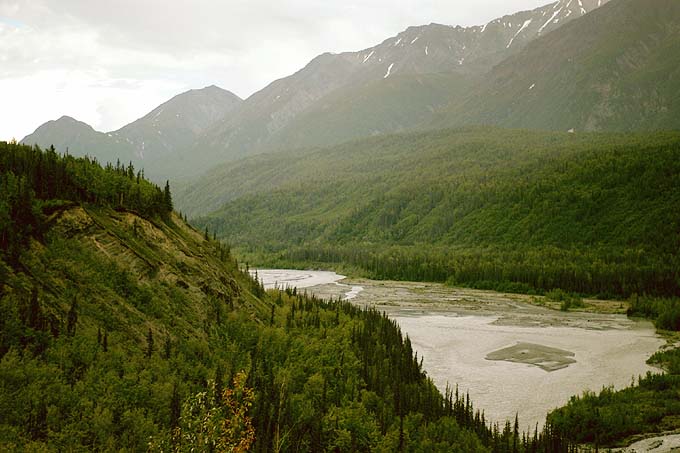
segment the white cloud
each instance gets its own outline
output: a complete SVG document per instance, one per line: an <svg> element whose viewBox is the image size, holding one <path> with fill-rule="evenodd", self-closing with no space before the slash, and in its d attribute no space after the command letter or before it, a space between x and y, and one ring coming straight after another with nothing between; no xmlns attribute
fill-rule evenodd
<svg viewBox="0 0 680 453"><path fill-rule="evenodd" d="M0 110L0 139L21 138L45 121L67 114L105 131L116 129L148 112L157 105L184 90L215 84L245 97L274 80L295 72L315 56L326 51L337 52L362 49L376 44L410 26L433 22L467 25L480 24L504 14L541 5L545 0L379 0L332 2L319 0L102 0L0 0L0 98L4 106Z"/></svg>

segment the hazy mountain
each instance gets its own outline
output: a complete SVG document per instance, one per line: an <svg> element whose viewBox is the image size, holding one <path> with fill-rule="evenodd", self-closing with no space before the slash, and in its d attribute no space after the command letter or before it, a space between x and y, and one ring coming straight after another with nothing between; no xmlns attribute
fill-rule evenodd
<svg viewBox="0 0 680 453"><path fill-rule="evenodd" d="M103 162L119 160L126 162L131 160L137 165L144 166L150 176L173 176L177 173L175 169L186 159L196 158L186 153L197 137L213 124L227 115L242 101L233 93L214 86L201 89L191 90L174 97L141 118L118 130L107 133L95 131L91 126L68 117L63 117L58 120L45 123L32 134L24 138L22 142L28 144L37 144L44 147L53 145L59 150L64 151L68 148L70 153L76 155L88 154Z"/></svg>
<svg viewBox="0 0 680 453"><path fill-rule="evenodd" d="M272 83L243 102L233 94L215 87L189 91L174 98L133 123L113 132L102 134L92 130L75 133L62 130L61 121L47 123L24 139L25 143L51 144L76 154L90 153L101 160L131 160L144 166L149 175L158 179L197 175L219 163L254 153L291 148L334 145L355 138L403 131L433 124L435 113L449 106L460 104L481 78L495 65L524 49L528 43L597 8L607 0L560 0L543 7L498 18L484 25L464 28L435 24L411 27L373 47L356 52L320 55L295 74Z"/></svg>
<svg viewBox="0 0 680 453"><path fill-rule="evenodd" d="M629 130L678 129L680 125L680 40L680 2L672 0L618 0L528 45L522 52L510 57L494 68L464 101L450 106L443 118L434 126L445 126L465 124L490 124L513 127L565 130Z"/></svg>
<svg viewBox="0 0 680 453"><path fill-rule="evenodd" d="M359 137L409 129L429 121L436 110L458 99L468 89L471 80L482 75L506 57L520 51L527 43L596 8L607 0L562 0L540 8L502 17L482 26L464 28L433 24L410 28L376 46L357 52L320 55L295 74L276 81L247 99L235 114L222 120L197 141L196 147L208 158L202 168L207 168L218 162L259 151L305 146L328 145Z"/></svg>
<svg viewBox="0 0 680 453"><path fill-rule="evenodd" d="M194 139L236 107L242 101L239 97L230 92L213 85L199 90L191 90L176 96L158 107L143 117L111 134L124 137L135 144L136 154L142 159L149 159L170 154L179 149L184 149L192 143Z"/></svg>
<svg viewBox="0 0 680 453"><path fill-rule="evenodd" d="M37 144L45 148L52 145L58 150L64 152L68 150L70 154L79 156L86 154L103 162L119 159L123 161L136 160L132 145L125 141L121 143L120 139L108 134L96 131L89 125L68 116L63 116L56 120L46 122L32 133L23 139L22 143L33 145Z"/></svg>

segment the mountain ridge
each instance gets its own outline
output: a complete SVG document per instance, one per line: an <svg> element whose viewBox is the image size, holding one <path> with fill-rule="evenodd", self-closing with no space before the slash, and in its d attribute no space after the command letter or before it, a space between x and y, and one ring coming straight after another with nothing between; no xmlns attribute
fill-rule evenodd
<svg viewBox="0 0 680 453"><path fill-rule="evenodd" d="M273 82L244 101L238 114L219 122L197 141L195 148L211 157L211 162L203 166L204 171L220 161L226 161L256 152L281 150L280 142L291 148L327 145L358 137L350 125L341 128L344 132L339 139L328 141L314 129L302 127L297 130L290 130L286 127L307 111L307 117L313 118L321 109L326 98L343 89L351 93L361 92L368 84L382 82L399 75L417 78L426 75L445 73L461 76L438 86L432 85L441 101L432 103L429 96L409 98L408 108L415 114L400 119L383 110L379 113L368 110L361 120L365 127L379 134L415 127L419 123L427 123L430 114L444 104L456 100L455 93L463 92L467 87L465 77L480 75L507 56L519 51L529 42L596 8L598 4L606 4L605 0L579 0L583 8L575 13L572 7L577 1L560 0L545 6L504 16L481 26L465 27L436 24L410 27L376 45L356 52L324 53L311 60L306 66L290 76ZM377 96L368 100L364 105L374 106L386 101L387 97ZM391 127L380 126L386 123L385 118L393 119ZM337 127L337 123L327 122L324 127Z"/></svg>
<svg viewBox="0 0 680 453"><path fill-rule="evenodd" d="M144 167L148 175L162 180L165 175L164 167L168 160L189 158L184 153L193 143L197 136L207 129L210 124L227 115L242 101L237 95L213 85L198 89L191 89L172 97L142 117L118 129L108 132L100 132L85 123L67 116L43 124L33 133L23 138L20 142L31 145L36 144L46 148L52 145L62 152L68 149L71 154L95 157L102 163L119 160L126 163L130 161L138 167Z"/></svg>
<svg viewBox="0 0 680 453"><path fill-rule="evenodd" d="M144 165L150 175L161 179L196 176L216 164L253 153L311 146L326 146L367 135L376 135L407 130L433 121L435 112L458 100L470 87L471 81L508 56L520 51L527 43L604 4L608 0L560 0L538 8L506 15L482 25L470 27L451 26L434 23L410 27L376 45L354 52L322 53L290 76L276 80L241 102L235 102L221 118L216 118L206 127L193 130L185 125L182 134L177 127L157 129L153 121L161 106L134 122L105 136L90 134L83 144L60 138L56 132L51 135L39 128L42 138L35 134L25 137L24 142L50 145L48 138L61 150L68 146L72 152L85 153L99 139L99 159L112 156Z"/></svg>
<svg viewBox="0 0 680 453"><path fill-rule="evenodd" d="M494 67L462 102L448 107L430 127L446 127L476 124L492 124L504 127L517 127L537 129L589 131L604 130L612 131L678 129L680 112L675 101L680 95L680 73L677 68L680 63L680 9L677 2L660 0L651 5L641 0L615 0L577 21L573 21L541 39L531 43L520 53L510 57Z"/></svg>

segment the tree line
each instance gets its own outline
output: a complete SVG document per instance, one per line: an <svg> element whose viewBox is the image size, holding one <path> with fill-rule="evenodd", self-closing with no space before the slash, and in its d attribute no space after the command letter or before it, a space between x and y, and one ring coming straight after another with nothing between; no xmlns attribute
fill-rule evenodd
<svg viewBox="0 0 680 453"><path fill-rule="evenodd" d="M168 181L163 189L145 179L142 170L136 171L131 162L127 167L118 162L114 165L108 162L103 168L95 159L86 157L76 158L67 154L61 155L51 147L47 150L14 143L0 142L0 252L11 262L16 263L18 255L31 236L39 237L44 229L44 213L48 214L59 207L59 203L66 201L91 204L129 210L148 218L156 216L166 217L173 209L172 195Z"/></svg>

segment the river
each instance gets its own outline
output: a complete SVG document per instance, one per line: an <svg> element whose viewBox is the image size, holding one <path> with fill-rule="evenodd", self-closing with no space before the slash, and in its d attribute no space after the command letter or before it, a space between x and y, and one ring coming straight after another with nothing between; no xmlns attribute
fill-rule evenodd
<svg viewBox="0 0 680 453"><path fill-rule="evenodd" d="M396 320L404 333L408 335L418 356L423 358L424 369L443 392L447 384L458 385L461 392L469 392L476 408L484 410L486 418L502 424L517 414L524 429L542 425L550 409L564 405L572 395L582 394L585 390L598 391L605 386L622 388L630 384L633 378L656 369L646 365L646 359L664 344L650 322L628 319L625 315L572 312L566 313L530 304L529 297L449 287L439 284L361 280L351 281L333 272L322 271L272 270L259 269L258 274L267 288L295 286L322 297L343 297L357 304L374 306Z"/></svg>

